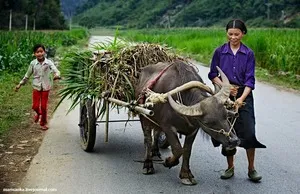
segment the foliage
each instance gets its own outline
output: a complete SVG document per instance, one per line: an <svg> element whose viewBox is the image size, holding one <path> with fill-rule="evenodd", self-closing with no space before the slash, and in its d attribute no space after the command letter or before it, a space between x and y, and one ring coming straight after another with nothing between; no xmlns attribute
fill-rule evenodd
<svg viewBox="0 0 300 194"><path fill-rule="evenodd" d="M74 21L86 27L103 26L108 26L121 25L127 28L166 27L185 27L198 26L202 27L219 25L223 25L231 18L239 18L256 27L262 26L267 27L286 27L299 28L299 19L300 5L298 0L271 0L267 1L255 0L242 1L238 0L217 0L213 1L209 0L196 0L192 1L188 0L181 1L177 0L163 0L159 1L149 0L126 0L128 1L118 0L111 1L105 0L87 0L86 4L78 8L79 12Z"/></svg>
<svg viewBox="0 0 300 194"><path fill-rule="evenodd" d="M60 4L60 0L49 0L45 1L35 0L0 0L0 15L1 19L0 24L0 29L9 29L9 20L10 10L12 10L12 29L24 29L26 23L25 20L25 15L28 15L28 29L32 29L34 25L34 19L35 21L35 29L65 29L66 27L64 18L61 9Z"/></svg>
<svg viewBox="0 0 300 194"><path fill-rule="evenodd" d="M73 17L73 16L76 12L76 10L78 7L83 5L83 3L85 3L84 6L89 5L88 1L90 0L61 0L61 7L64 14L67 18L69 18Z"/></svg>

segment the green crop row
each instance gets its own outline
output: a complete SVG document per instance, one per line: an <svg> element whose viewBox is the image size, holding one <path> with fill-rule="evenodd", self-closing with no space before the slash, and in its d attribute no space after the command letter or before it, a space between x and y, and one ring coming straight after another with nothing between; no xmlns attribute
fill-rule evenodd
<svg viewBox="0 0 300 194"><path fill-rule="evenodd" d="M242 41L254 51L256 58L257 66L266 69L271 73L275 73L299 75L300 73L300 57L299 53L300 49L300 29L249 29L248 33ZM138 30L122 31L120 32L121 36L125 37L133 41L141 41L155 43L163 43L184 53L192 55L198 60L204 63L209 64L215 49L222 44L226 42L226 33L224 29L214 28L182 28L178 29L156 29Z"/></svg>
<svg viewBox="0 0 300 194"><path fill-rule="evenodd" d="M65 31L32 31L26 32L24 31L0 32L0 76L4 72L16 72L26 67L27 68L30 62L33 58L33 53L32 49L35 44L39 43L44 44L46 48L56 48L60 46L70 46L76 44L78 40L85 38L88 35L86 30L82 29L75 29L77 30Z"/></svg>

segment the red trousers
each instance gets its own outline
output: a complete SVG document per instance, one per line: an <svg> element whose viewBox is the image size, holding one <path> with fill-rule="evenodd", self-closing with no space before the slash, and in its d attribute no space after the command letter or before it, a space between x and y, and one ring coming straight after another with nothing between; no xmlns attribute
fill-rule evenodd
<svg viewBox="0 0 300 194"><path fill-rule="evenodd" d="M49 93L49 89L48 91L39 91L34 89L33 92L32 100L33 100L32 104L32 108L37 114L41 116L40 125L44 126L43 125L47 124L47 109Z"/></svg>

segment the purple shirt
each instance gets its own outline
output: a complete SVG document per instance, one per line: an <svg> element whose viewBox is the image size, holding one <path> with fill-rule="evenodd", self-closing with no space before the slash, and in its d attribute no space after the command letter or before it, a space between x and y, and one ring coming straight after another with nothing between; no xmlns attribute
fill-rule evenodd
<svg viewBox="0 0 300 194"><path fill-rule="evenodd" d="M240 86L247 86L253 89L255 88L255 59L253 51L245 45L241 43L240 47L235 56L230 47L229 43L225 43L225 44L216 49L213 56L211 64L210 71L207 77L211 80L219 75L216 66L219 66L229 79L230 83Z"/></svg>

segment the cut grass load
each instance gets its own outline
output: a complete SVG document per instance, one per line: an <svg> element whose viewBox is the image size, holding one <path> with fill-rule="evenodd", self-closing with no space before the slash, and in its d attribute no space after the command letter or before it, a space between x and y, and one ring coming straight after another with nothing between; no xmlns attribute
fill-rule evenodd
<svg viewBox="0 0 300 194"><path fill-rule="evenodd" d="M185 60L174 53L168 48L155 44L138 44L134 45L115 40L111 43L107 44L100 44L95 46L96 54L93 58L91 51L76 51L70 52L63 62L67 66L69 67L69 72L65 75L64 88L60 91L61 99L60 104L64 99L68 98L72 99L71 110L79 104L88 99L92 99L94 103L100 99L100 115L104 114L106 106L103 104L101 93L109 90L110 94L110 97L127 102L131 102L135 100L134 91L134 85L137 81L141 68L161 62L170 62L177 59L181 60Z"/></svg>

